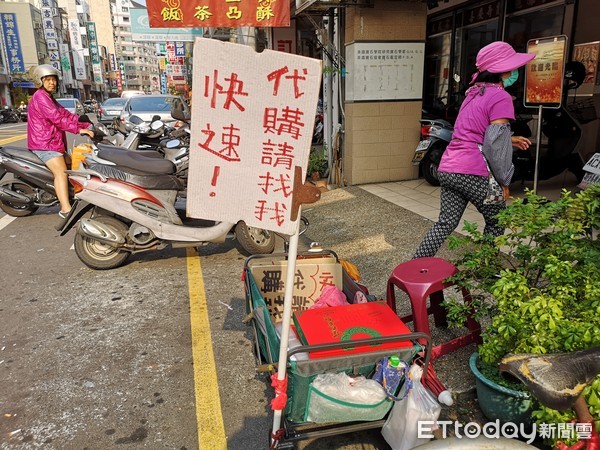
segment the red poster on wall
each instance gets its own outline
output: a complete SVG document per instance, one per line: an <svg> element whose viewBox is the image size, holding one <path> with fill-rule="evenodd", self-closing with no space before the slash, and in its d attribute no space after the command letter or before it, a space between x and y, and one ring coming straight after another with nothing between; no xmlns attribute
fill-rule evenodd
<svg viewBox="0 0 600 450"><path fill-rule="evenodd" d="M290 25L290 3L286 0L206 0L200 3L186 2L179 0L146 0L150 28L207 27L241 27L245 26L262 27L286 27Z"/></svg>

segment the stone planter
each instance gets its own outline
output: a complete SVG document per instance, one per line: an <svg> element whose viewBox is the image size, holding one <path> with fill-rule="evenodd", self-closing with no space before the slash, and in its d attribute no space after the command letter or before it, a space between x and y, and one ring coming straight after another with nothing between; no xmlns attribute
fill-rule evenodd
<svg viewBox="0 0 600 450"><path fill-rule="evenodd" d="M507 388L496 383L486 378L477 367L479 362L478 353L474 353L470 358L469 362L470 368L476 379L476 389L479 406L484 414L489 420L494 421L497 419L502 423L510 422L518 424L522 423L528 425L532 423L531 413L532 407L532 395L528 392L518 391Z"/></svg>

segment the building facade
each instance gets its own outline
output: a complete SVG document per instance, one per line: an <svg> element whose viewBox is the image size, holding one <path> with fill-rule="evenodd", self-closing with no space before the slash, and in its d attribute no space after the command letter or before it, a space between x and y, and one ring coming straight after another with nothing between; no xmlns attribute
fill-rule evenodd
<svg viewBox="0 0 600 450"><path fill-rule="evenodd" d="M330 112L325 121L331 133L325 142L333 170L341 161L343 184L357 184L415 179L419 176L418 169L411 161L420 138L420 120L424 112L453 121L474 70L477 51L492 41L503 40L511 44L517 51L527 51L528 41L558 35L567 36L566 62L585 59L588 72L585 84L576 90L564 90L563 105L580 116L583 134L576 150L586 159L597 150L600 137L600 129L595 111L600 107L600 83L598 57L600 50L600 11L597 0L367 0L360 6L341 1L342 8L331 9L331 3L310 0L296 2L297 9L306 8L295 16L299 24L305 15L311 15L320 47L324 49L324 105ZM520 79L509 91L514 96L517 109L523 109L523 70ZM531 123L534 134L537 125L535 117ZM418 78L422 82L421 91L415 82ZM335 87L337 82L342 87L337 94ZM328 42L338 45L328 49ZM314 19L319 12L323 19Z"/></svg>

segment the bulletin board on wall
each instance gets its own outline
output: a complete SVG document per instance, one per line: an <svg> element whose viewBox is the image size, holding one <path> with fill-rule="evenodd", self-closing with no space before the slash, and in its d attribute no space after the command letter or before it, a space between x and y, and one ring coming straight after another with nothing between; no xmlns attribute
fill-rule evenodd
<svg viewBox="0 0 600 450"><path fill-rule="evenodd" d="M368 42L355 42L346 46L346 100L354 102L367 101L398 100L422 100L425 42L390 42L370 41Z"/></svg>

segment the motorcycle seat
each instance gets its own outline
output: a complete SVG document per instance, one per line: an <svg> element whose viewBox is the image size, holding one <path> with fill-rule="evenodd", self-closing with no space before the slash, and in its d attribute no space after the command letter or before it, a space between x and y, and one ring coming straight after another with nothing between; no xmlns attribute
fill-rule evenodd
<svg viewBox="0 0 600 450"><path fill-rule="evenodd" d="M162 159L163 157L160 152L152 150L128 150L124 148L117 146L109 144L102 143L98 143L97 146L99 150L112 150L116 152L122 151L123 152L133 152L147 157L158 158Z"/></svg>
<svg viewBox="0 0 600 450"><path fill-rule="evenodd" d="M540 355L536 354L509 354L502 361L499 367L501 372L507 372L516 377L527 386L530 391L543 406L562 411L571 408L584 389L600 372L600 346L591 349L565 353Z"/></svg>
<svg viewBox="0 0 600 450"><path fill-rule="evenodd" d="M145 189L164 190L175 190L180 191L185 188L179 179L173 175L169 174L153 174L126 167L116 166L111 166L100 164L92 164L89 168L107 177L132 184Z"/></svg>
<svg viewBox="0 0 600 450"><path fill-rule="evenodd" d="M117 147L104 146L98 150L98 156L103 159L113 162L118 166L129 168L148 174L174 174L176 171L176 167L171 161L161 158L151 157L144 155L145 152L128 151Z"/></svg>
<svg viewBox="0 0 600 450"><path fill-rule="evenodd" d="M16 147L2 147L2 152L10 156L28 161L29 162L37 164L44 165L44 162L35 154L27 149L20 148Z"/></svg>

